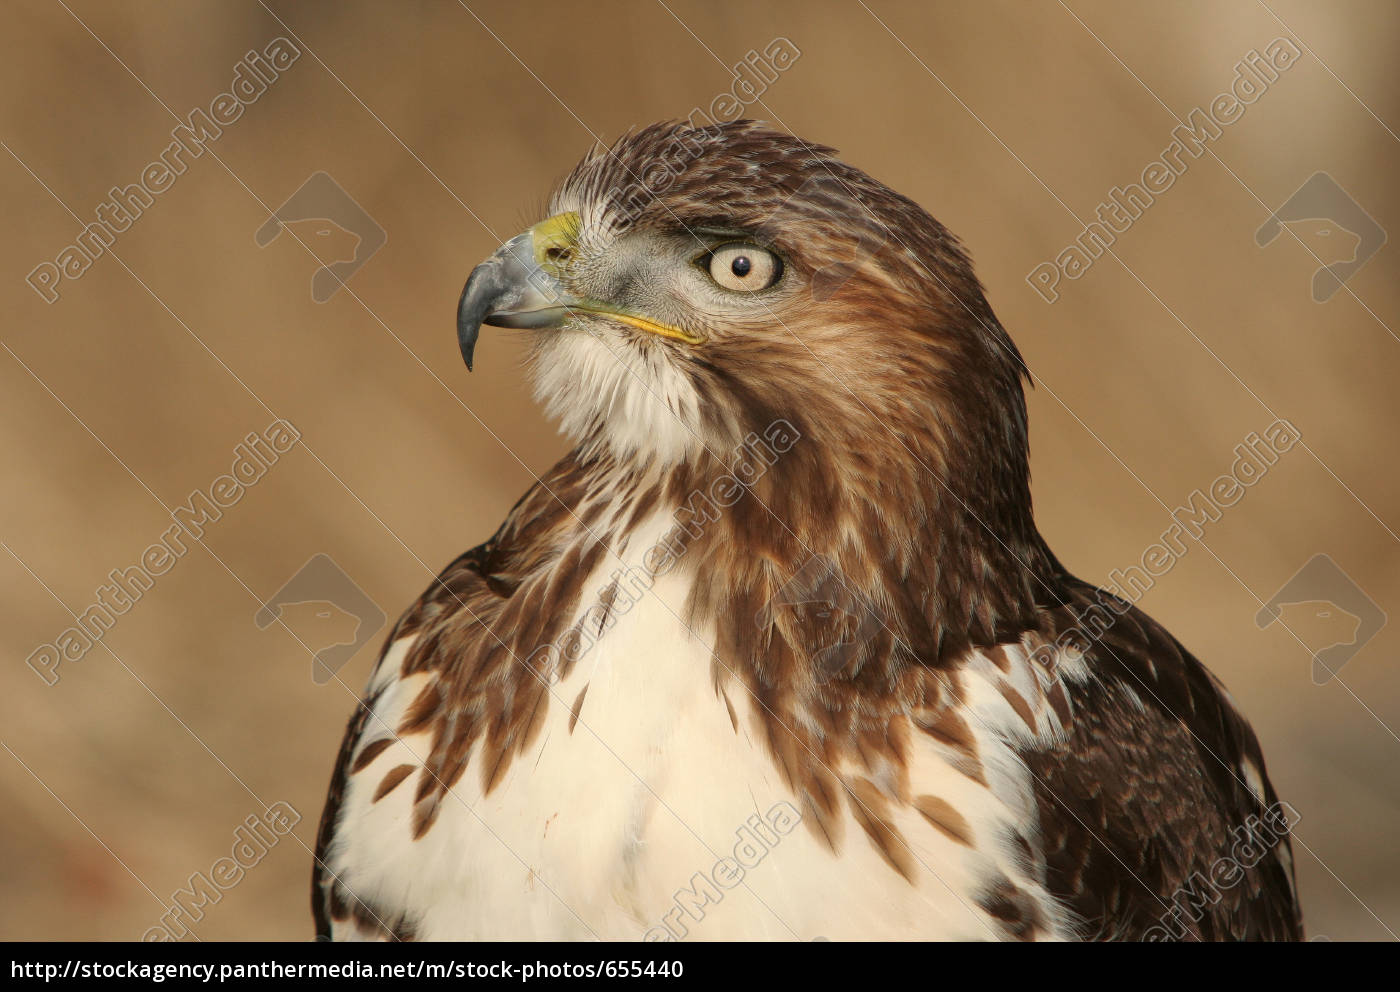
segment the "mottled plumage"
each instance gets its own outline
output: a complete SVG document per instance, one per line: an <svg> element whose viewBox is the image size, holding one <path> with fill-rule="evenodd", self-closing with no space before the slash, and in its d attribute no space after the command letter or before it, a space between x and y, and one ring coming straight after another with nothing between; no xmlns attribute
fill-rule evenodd
<svg viewBox="0 0 1400 992"><path fill-rule="evenodd" d="M1286 829L1263 837L1256 825L1276 807L1257 742L1219 683L1154 620L1068 575L1043 542L1031 515L1023 360L993 314L960 244L922 209L819 147L748 121L702 129L657 124L592 153L555 190L547 220L477 269L462 298L461 337L469 363L479 321L530 328L538 397L577 446L522 498L490 541L456 559L398 622L346 736L322 824L313 896L318 933L339 937L460 938L1295 938L1301 933ZM1256 838L1261 857L1202 895L1197 882L1231 854L1236 827ZM1070 648L1065 638L1097 603L1112 623ZM749 273L777 273L771 285L744 286Z"/></svg>

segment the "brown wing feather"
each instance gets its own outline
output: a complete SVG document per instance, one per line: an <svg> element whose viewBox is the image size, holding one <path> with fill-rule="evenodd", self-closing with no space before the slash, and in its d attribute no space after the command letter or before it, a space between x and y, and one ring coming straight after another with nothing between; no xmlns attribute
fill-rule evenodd
<svg viewBox="0 0 1400 992"><path fill-rule="evenodd" d="M1125 611L1091 646L1086 660L1095 677L1067 687L1073 717L1066 745L1024 755L1036 778L1050 888L1081 917L1088 935L1107 939L1298 940L1303 932L1294 888L1287 831L1271 829L1266 814L1277 803L1255 735L1209 672L1156 621L1119 600ZM1057 629L1067 630L1093 604L1096 589L1069 578L1065 603L1051 613ZM1262 823L1266 854L1250 866L1251 850L1237 845L1252 823ZM1265 788L1263 804L1247 786L1242 766L1246 760L1258 770ZM1240 855L1242 875L1220 860Z"/></svg>

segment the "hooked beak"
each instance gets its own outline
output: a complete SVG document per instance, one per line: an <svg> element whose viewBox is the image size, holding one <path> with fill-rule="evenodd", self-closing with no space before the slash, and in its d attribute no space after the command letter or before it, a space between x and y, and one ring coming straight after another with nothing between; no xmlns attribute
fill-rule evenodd
<svg viewBox="0 0 1400 992"><path fill-rule="evenodd" d="M581 302L569 295L559 280L556 265L549 260L548 252L555 248L563 248L569 232L562 230L566 224L577 222L577 214L564 214L549 220L506 242L488 259L473 270L459 299L457 324L459 345L468 370L472 370L474 349L482 324L507 328L540 328L557 326L568 316L568 305Z"/></svg>
<svg viewBox="0 0 1400 992"><path fill-rule="evenodd" d="M541 329L561 326L573 312L602 314L654 334L696 344L703 340L692 334L602 302L575 297L564 285L565 269L572 258L580 222L578 214L571 212L553 216L503 244L494 254L472 271L459 299L457 321L459 347L469 371L473 368L474 350L482 325L518 329Z"/></svg>

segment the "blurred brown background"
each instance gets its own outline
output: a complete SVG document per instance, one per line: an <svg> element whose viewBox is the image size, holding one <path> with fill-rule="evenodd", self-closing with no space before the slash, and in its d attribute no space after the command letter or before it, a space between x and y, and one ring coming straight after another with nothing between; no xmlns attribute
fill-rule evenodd
<svg viewBox="0 0 1400 992"><path fill-rule="evenodd" d="M325 686L312 681L310 651L341 638L314 608L260 631L253 615L313 554L328 553L393 620L447 560L483 539L565 445L531 402L517 338L487 333L469 377L458 356L451 313L469 268L534 218L552 184L596 138L705 106L734 83L730 66L784 36L802 53L748 112L823 143L928 208L968 243L995 307L1041 382L1030 397L1037 507L1042 528L1067 565L1095 582L1135 562L1170 524L1169 511L1231 467L1234 446L1284 416L1304 437L1142 601L1223 678L1259 731L1278 792L1300 812L1294 850L1310 935L1391 940L1400 929L1400 668L1400 503L1394 431L1400 416L1400 246L1390 243L1325 304L1311 300L1311 275L1346 232L1311 230L1256 247L1255 230L1314 173L1324 170L1381 226L1400 236L1400 93L1393 59L1400 9L1386 2L998 3L454 3L122 2L23 0L7 5L0 84L3 183L0 534L2 636L0 936L135 939L160 919L173 893L230 852L244 817L280 800L304 819L193 927L201 939L307 939L309 852L336 748L383 631ZM1159 157L1181 118L1231 86L1237 62L1284 36L1303 53L1098 262L1049 305L1024 280L1072 241L1103 199ZM170 142L171 127L230 87L240 58L284 36L303 54L92 266L49 305L24 279L74 240L112 187L134 183ZM230 469L238 442L281 416L304 435L79 661L63 662L49 687L24 662L92 603L111 570L130 567L171 525L168 511ZM1326 553L1392 620L1325 686L1312 683L1307 631L1256 626L1258 607L1317 553ZM387 243L325 304L311 297L317 261L292 237L254 242L268 216L317 171L326 171L387 234Z"/></svg>

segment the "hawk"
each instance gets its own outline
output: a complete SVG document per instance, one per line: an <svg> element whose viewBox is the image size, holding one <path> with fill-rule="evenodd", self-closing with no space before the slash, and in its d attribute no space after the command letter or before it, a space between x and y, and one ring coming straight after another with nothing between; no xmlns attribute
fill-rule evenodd
<svg viewBox="0 0 1400 992"><path fill-rule="evenodd" d="M1024 361L993 313L961 244L922 208L819 146L755 122L650 125L586 156L554 191L546 217L473 270L458 304L458 339L469 370L480 326L528 330L535 394L575 447L521 498L492 538L451 562L393 628L344 738L320 829L312 892L318 936L340 939L1298 939L1302 933L1288 833L1293 820L1270 786L1258 741L1220 682L1160 625L1129 602L1069 575L1035 527L1029 483Z"/></svg>

